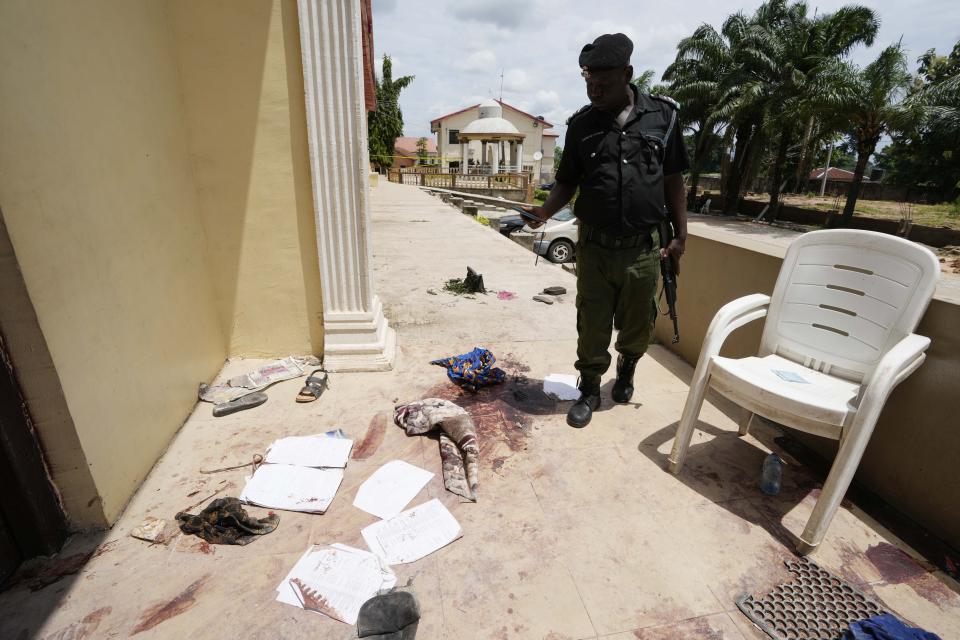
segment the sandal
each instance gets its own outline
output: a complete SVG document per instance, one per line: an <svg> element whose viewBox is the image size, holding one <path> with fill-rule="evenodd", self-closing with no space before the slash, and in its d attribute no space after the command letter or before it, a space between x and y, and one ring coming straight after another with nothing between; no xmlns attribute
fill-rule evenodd
<svg viewBox="0 0 960 640"><path fill-rule="evenodd" d="M228 402L215 405L213 409L213 416L218 417L225 416L234 413L259 406L266 402L268 398L267 393L259 392L252 392Z"/></svg>
<svg viewBox="0 0 960 640"><path fill-rule="evenodd" d="M296 398L296 402L301 403L312 402L319 398L327 385L328 373L321 369L317 369L308 376L303 387L299 392Z"/></svg>

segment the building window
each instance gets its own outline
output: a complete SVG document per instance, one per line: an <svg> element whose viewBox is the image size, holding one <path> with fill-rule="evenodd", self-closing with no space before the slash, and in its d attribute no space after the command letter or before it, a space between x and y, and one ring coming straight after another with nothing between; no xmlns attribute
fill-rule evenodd
<svg viewBox="0 0 960 640"><path fill-rule="evenodd" d="M454 145L459 143L459 130L450 129L448 132L448 143Z"/></svg>

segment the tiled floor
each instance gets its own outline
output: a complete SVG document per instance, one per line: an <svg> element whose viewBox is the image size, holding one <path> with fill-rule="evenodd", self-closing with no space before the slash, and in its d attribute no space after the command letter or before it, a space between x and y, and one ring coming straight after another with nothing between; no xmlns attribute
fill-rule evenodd
<svg viewBox="0 0 960 640"><path fill-rule="evenodd" d="M760 466L776 432L765 424L744 439L736 436L736 408L716 399L706 406L683 473L677 478L663 471L691 368L657 346L639 364L635 402L616 406L608 402L611 374L605 381L605 403L587 430L570 430L563 418L569 403L555 403L538 391L544 375L572 371L575 343L573 276L550 264L533 265L533 255L418 190L387 183L374 191L374 261L377 287L400 342L393 372L332 374L330 388L316 404L299 405L293 402L299 380L271 387L266 405L216 420L207 404L198 407L110 532L75 539L54 563L96 547L97 552L79 572L34 592L24 583L0 595L0 638L351 638L354 628L274 601L275 586L309 544L338 542L363 547L360 529L375 519L350 505L359 484L384 461L401 458L438 474L414 503L438 496L462 524L464 538L416 563L395 567L402 584L410 580L423 610L418 638L764 638L736 609L735 598L746 592L758 593L789 578L783 566L815 500L820 478L799 464L788 464L780 496L765 496L756 489ZM361 459L351 460L336 500L324 516L283 512L278 530L246 547L209 546L186 536L155 546L128 537L131 530L147 515L167 518L217 490L235 496L244 482L245 469L205 475L198 470L244 463L278 436L317 433L339 426L356 439ZM845 504L813 560L862 589L905 618L949 638L960 638L960 586L928 565L859 509ZM436 442L407 436L389 418L394 404L430 396L454 398L472 413L480 431L482 458L479 502L467 503L443 490ZM466 351L476 346L490 347L510 376L503 386L466 397L447 382L442 369L426 364L432 358ZM455 297L442 291L443 280L464 275L467 264L483 273L488 289L518 292L516 300ZM530 300L543 286L563 284L572 292L551 307ZM224 368L223 377L253 368L257 361L236 361Z"/></svg>

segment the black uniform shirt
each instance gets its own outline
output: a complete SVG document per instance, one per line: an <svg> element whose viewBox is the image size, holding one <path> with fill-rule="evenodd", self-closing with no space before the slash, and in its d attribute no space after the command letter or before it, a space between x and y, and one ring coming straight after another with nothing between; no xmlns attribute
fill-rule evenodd
<svg viewBox="0 0 960 640"><path fill-rule="evenodd" d="M621 130L614 115L590 106L583 108L569 120L561 161L556 176L558 182L580 186L574 209L576 216L586 223L620 235L636 234L665 219L664 175L671 175L687 169L689 165L677 116L676 102L639 93L631 84L630 88L634 93L634 109Z"/></svg>

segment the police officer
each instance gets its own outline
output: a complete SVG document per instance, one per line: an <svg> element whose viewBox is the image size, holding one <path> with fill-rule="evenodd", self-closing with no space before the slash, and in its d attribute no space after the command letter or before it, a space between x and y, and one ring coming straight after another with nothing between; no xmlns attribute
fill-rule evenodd
<svg viewBox="0 0 960 640"><path fill-rule="evenodd" d="M686 235L685 191L681 174L689 166L677 117L678 104L668 97L641 94L630 82L634 72L629 63L633 45L627 35L605 34L583 48L578 59L590 103L576 112L567 122L566 138L554 188L543 205L526 209L544 222L565 205L580 188L574 209L579 225L577 252L577 362L580 397L568 412L567 421L572 427L584 428L601 402L600 381L612 361L609 348L613 327L619 330L615 347L618 352L617 378L612 391L613 400L624 404L632 398L635 366L648 347L656 315L656 293L660 258L671 259L676 267L684 251ZM672 223L673 237L662 249L660 241L668 223Z"/></svg>

